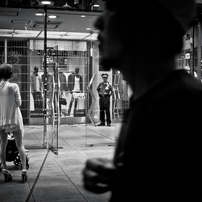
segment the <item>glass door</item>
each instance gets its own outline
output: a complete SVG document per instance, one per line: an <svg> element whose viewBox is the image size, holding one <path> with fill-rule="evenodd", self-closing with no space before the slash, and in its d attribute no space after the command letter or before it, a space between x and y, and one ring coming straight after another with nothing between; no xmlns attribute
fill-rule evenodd
<svg viewBox="0 0 202 202"><path fill-rule="evenodd" d="M59 81L58 62L58 46L55 46L53 50L49 49L49 54L48 52L50 62L53 62L52 68L53 66L53 73L52 71L53 77L53 89L51 103L52 107L51 108L51 116L49 116L49 146L52 151L56 154L58 154L58 136L60 121L60 111L59 107L60 89Z"/></svg>
<svg viewBox="0 0 202 202"><path fill-rule="evenodd" d="M44 87L44 111L46 112L44 118L44 146L51 150L56 154L58 154L58 136L60 121L60 111L59 106L60 88L59 82L58 61L58 45L53 48L51 47L47 48L47 54L46 61L44 67L44 75L43 79Z"/></svg>

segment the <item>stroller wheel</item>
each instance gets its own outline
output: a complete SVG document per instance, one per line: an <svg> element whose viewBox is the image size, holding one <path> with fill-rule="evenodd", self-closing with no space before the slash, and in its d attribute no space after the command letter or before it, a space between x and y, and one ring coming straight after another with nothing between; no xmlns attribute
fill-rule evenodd
<svg viewBox="0 0 202 202"><path fill-rule="evenodd" d="M13 161L14 165L19 166L20 166L20 162L16 160Z"/></svg>
<svg viewBox="0 0 202 202"><path fill-rule="evenodd" d="M13 161L14 165L19 166L20 166L21 162L19 154L15 157L17 158Z"/></svg>

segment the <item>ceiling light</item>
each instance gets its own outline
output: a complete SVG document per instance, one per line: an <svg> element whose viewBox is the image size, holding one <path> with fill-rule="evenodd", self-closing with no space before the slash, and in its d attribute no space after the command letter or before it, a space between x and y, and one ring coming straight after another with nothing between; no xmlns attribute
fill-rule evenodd
<svg viewBox="0 0 202 202"><path fill-rule="evenodd" d="M47 1L43 0L45 1L41 1L41 4L46 5L52 5L54 3L51 1Z"/></svg>
<svg viewBox="0 0 202 202"><path fill-rule="evenodd" d="M44 14L45 13L41 13L39 12L34 15L39 16L43 16Z"/></svg>
<svg viewBox="0 0 202 202"><path fill-rule="evenodd" d="M87 17L85 15L81 15L82 19L83 18Z"/></svg>
<svg viewBox="0 0 202 202"><path fill-rule="evenodd" d="M73 8L71 6L67 4L67 1L65 5L62 6L68 8Z"/></svg>
<svg viewBox="0 0 202 202"><path fill-rule="evenodd" d="M57 16L55 15L51 15L49 16L48 17L48 18L53 19L57 18Z"/></svg>
<svg viewBox="0 0 202 202"><path fill-rule="evenodd" d="M94 4L93 6L98 8L99 7L101 6L98 4Z"/></svg>

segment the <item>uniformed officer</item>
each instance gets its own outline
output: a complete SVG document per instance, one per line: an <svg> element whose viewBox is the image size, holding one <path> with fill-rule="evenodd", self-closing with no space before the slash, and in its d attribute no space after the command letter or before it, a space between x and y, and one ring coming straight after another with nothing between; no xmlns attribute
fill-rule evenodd
<svg viewBox="0 0 202 202"><path fill-rule="evenodd" d="M100 124L97 125L100 126L104 126L105 124L105 114L106 112L107 122L107 126L111 126L110 109L110 97L113 93L113 87L108 81L108 79L109 75L105 73L101 75L101 76L103 80L103 82L102 82L98 85L97 89L100 99L99 98L100 112Z"/></svg>

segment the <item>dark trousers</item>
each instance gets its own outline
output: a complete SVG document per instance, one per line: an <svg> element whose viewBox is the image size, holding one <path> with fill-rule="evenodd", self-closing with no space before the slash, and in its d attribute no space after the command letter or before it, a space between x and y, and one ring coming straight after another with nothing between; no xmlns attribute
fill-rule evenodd
<svg viewBox="0 0 202 202"><path fill-rule="evenodd" d="M36 110L40 110L38 109L42 110L42 103L43 101L41 92L33 92L34 105L34 109Z"/></svg>
<svg viewBox="0 0 202 202"><path fill-rule="evenodd" d="M107 120L106 118L107 121L107 124L111 124L110 111L110 109L109 108L105 109L107 108L102 109L104 108L100 108L100 118L101 124L105 124L105 113L106 113Z"/></svg>
<svg viewBox="0 0 202 202"><path fill-rule="evenodd" d="M100 106L100 118L101 124L105 124L105 114L106 112L106 116L107 124L111 124L110 111L110 96L108 95L106 95L101 97L100 98L99 102Z"/></svg>

